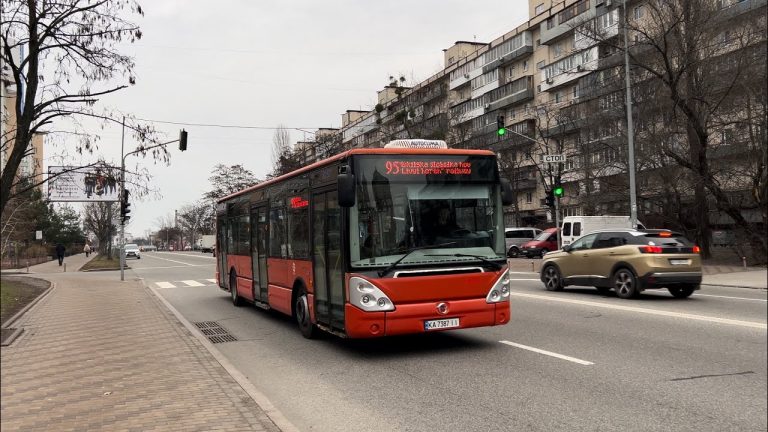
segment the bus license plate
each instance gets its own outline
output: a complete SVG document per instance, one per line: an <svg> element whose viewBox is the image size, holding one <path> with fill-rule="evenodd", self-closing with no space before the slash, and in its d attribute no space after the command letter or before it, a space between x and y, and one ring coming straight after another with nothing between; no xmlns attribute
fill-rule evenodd
<svg viewBox="0 0 768 432"><path fill-rule="evenodd" d="M429 320L424 322L424 327L425 331L452 328L459 327L460 323L458 318L449 318L451 319Z"/></svg>
<svg viewBox="0 0 768 432"><path fill-rule="evenodd" d="M690 260L686 259L670 259L669 261L671 265L688 265L690 264Z"/></svg>

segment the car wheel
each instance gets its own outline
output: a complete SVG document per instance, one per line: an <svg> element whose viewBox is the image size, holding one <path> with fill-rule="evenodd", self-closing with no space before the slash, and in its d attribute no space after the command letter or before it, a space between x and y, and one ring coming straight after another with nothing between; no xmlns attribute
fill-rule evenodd
<svg viewBox="0 0 768 432"><path fill-rule="evenodd" d="M614 289L616 292L617 296L623 299L628 299L637 297L640 291L635 277L632 271L625 268L621 268L615 272L613 277L614 285Z"/></svg>
<svg viewBox="0 0 768 432"><path fill-rule="evenodd" d="M311 321L308 303L308 297L305 289L301 287L296 299L294 311L298 326L303 336L308 339L314 338L316 334L316 327Z"/></svg>
<svg viewBox="0 0 768 432"><path fill-rule="evenodd" d="M670 294L676 298L689 298L698 287L699 286L693 285L684 285L686 286L668 287Z"/></svg>
<svg viewBox="0 0 768 432"><path fill-rule="evenodd" d="M230 282L229 284L232 302L235 307L239 307L242 305L242 301L241 297L237 294L237 279L236 274L233 270L230 275Z"/></svg>
<svg viewBox="0 0 768 432"><path fill-rule="evenodd" d="M511 247L508 252L508 257L513 258L517 258L519 255L519 249L515 247Z"/></svg>
<svg viewBox="0 0 768 432"><path fill-rule="evenodd" d="M562 278L558 269L553 265L549 265L544 269L543 274L544 275L543 280L545 287L548 291L559 291L563 289Z"/></svg>
<svg viewBox="0 0 768 432"><path fill-rule="evenodd" d="M543 259L544 255L549 252L549 250L545 248L543 248L540 253L540 256L539 257Z"/></svg>

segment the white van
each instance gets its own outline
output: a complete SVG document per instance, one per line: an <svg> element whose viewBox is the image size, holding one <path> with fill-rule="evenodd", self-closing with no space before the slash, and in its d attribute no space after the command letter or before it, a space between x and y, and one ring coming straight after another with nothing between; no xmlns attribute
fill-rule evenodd
<svg viewBox="0 0 768 432"><path fill-rule="evenodd" d="M578 238L590 232L601 229L624 228L636 228L631 226L629 216L566 216L563 220L561 227L561 233L562 245L568 245ZM644 229L643 223L638 222L637 229Z"/></svg>

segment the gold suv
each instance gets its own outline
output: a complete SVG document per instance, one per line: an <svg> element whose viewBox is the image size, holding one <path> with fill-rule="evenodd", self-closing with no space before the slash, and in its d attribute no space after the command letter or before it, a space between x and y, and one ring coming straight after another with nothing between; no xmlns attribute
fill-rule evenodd
<svg viewBox="0 0 768 432"><path fill-rule="evenodd" d="M612 287L620 298L635 298L642 290L656 288L667 288L674 297L686 298L699 289L702 278L699 247L691 243L681 234L666 230L613 229L593 232L582 237L562 249L545 255L541 273L541 279L548 291L557 291L568 285L580 285L593 286L602 292L608 292Z"/></svg>

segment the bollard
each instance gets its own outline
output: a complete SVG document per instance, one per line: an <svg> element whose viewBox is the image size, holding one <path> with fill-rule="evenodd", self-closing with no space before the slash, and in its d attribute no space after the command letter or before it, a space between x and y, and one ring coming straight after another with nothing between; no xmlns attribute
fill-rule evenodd
<svg viewBox="0 0 768 432"><path fill-rule="evenodd" d="M534 267L534 263L535 262L531 261L531 272L535 272Z"/></svg>
<svg viewBox="0 0 768 432"><path fill-rule="evenodd" d="M63 266L63 271L66 272L66 263L64 263Z"/></svg>
<svg viewBox="0 0 768 432"><path fill-rule="evenodd" d="M747 264L746 257L744 256L742 257L743 267L746 269L747 268Z"/></svg>
<svg viewBox="0 0 768 432"><path fill-rule="evenodd" d="M26 272L29 273L29 262L27 259L26 264Z"/></svg>

